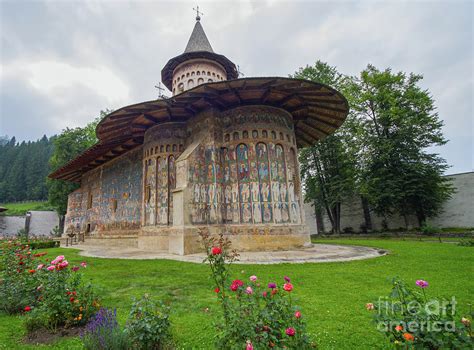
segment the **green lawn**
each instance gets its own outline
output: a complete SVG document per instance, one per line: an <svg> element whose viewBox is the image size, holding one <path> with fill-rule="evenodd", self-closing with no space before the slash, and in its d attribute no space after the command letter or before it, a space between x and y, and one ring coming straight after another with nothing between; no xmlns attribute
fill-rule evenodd
<svg viewBox="0 0 474 350"><path fill-rule="evenodd" d="M21 216L25 215L27 211L36 210L53 210L51 206L47 202L35 201L27 201L29 202L9 203L0 203L0 207L4 207L8 209L7 211L0 213L0 215L11 216Z"/></svg>
<svg viewBox="0 0 474 350"><path fill-rule="evenodd" d="M391 255L373 259L343 263L258 265L235 265L235 278L247 278L254 273L265 281L279 279L288 274L295 286L294 295L297 299L308 324L308 330L321 349L352 349L387 348L384 338L376 331L369 312L365 310L365 304L389 293L390 287L389 278L398 275L413 285L416 279L424 279L430 282L429 294L449 297L455 294L461 311L466 312L474 294L473 270L474 266L474 249L447 243L393 240L322 240L317 242L373 246L388 249ZM203 349L212 348L213 334L212 314L219 312L212 286L208 278L208 269L206 265L162 260L130 260L83 258L78 255L76 250L58 248L49 250L49 255L65 254L69 261L76 262L86 260L89 264L84 276L95 284L103 297L103 305L112 308L116 307L121 322L125 322L131 303L131 298L147 293L169 302L172 308L173 331L180 349ZM0 314L0 348L11 349L32 349L37 347L21 345L24 332L21 318ZM62 339L53 345L38 348L65 349L81 349L80 339Z"/></svg>

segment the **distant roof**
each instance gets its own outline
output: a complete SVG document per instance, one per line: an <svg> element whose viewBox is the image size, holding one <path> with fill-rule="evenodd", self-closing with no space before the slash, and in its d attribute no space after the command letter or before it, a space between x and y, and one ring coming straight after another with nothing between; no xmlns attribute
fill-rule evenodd
<svg viewBox="0 0 474 350"><path fill-rule="evenodd" d="M194 28L187 45L184 52L186 53L191 52L203 51L214 52L201 24L200 25L200 21L196 21Z"/></svg>

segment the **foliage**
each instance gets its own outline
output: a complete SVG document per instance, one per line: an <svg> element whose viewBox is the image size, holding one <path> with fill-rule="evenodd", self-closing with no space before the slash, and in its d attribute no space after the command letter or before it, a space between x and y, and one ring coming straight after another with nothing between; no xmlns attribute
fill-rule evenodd
<svg viewBox="0 0 474 350"><path fill-rule="evenodd" d="M377 328L385 334L395 348L434 349L472 349L472 339L471 319L458 316L455 298L448 300L441 298L432 298L428 299L425 290L429 287L429 283L423 280L417 280L416 284L421 291L415 291L398 278L393 278L392 283L392 291L387 299L380 299L375 303L367 303L366 308L374 312L374 319L377 324Z"/></svg>
<svg viewBox="0 0 474 350"><path fill-rule="evenodd" d="M237 259L236 251L230 251L230 242L221 235L219 239L210 236L207 231L202 231L201 236L207 255L206 259L211 269L211 276L215 285L215 291L222 307L223 317L217 320L217 328L218 332L216 346L220 349L265 349L269 348L282 349L309 349L314 347L306 333L305 326L301 311L292 302L292 295L293 285L288 277L283 278L285 282L278 286L274 282L265 285L254 275L250 277L248 282L237 279L230 282L229 265Z"/></svg>
<svg viewBox="0 0 474 350"><path fill-rule="evenodd" d="M48 161L53 151L52 140L44 136L37 141L17 142L14 137L9 140L0 143L0 202L6 202L10 201L14 202L28 200L45 200L47 197L47 190L45 180L49 170L48 165Z"/></svg>
<svg viewBox="0 0 474 350"><path fill-rule="evenodd" d="M169 315L169 308L162 303L158 303L149 298L149 296L145 294L141 299L135 300L132 306L126 326L126 330L133 348L135 349L144 350L165 349L169 347L171 343L171 339Z"/></svg>
<svg viewBox="0 0 474 350"><path fill-rule="evenodd" d="M84 325L93 316L100 306L98 300L90 284L86 285L82 284L82 275L79 271L80 267L78 266L71 267L63 255L61 255L52 260L49 265L43 264L39 265L36 270L36 274L40 276L39 281L41 283L37 288L40 294L37 305L28 314L26 321L27 330L32 330L39 327L43 327L54 331L59 327L67 327ZM85 262L81 266L86 267Z"/></svg>
<svg viewBox="0 0 474 350"><path fill-rule="evenodd" d="M81 337L85 349L90 350L125 350L129 349L129 343L127 333L122 331L118 323L117 318L116 309L112 311L105 308L101 308L87 325L85 330Z"/></svg>
<svg viewBox="0 0 474 350"><path fill-rule="evenodd" d="M360 182L360 193L367 196L373 209L380 215L387 217L396 212L404 216L415 213L421 227L427 218L435 216L440 212L442 204L448 199L453 191L448 179L442 176L447 167L446 161L434 153L429 153L428 147L443 145L447 142L442 133L442 123L435 109L434 101L429 92L418 87L423 77L412 73L408 75L402 72L394 73L389 69L381 71L370 64L357 78L352 78L348 89L351 97L351 106L360 125L359 132L353 141L358 150L358 178Z"/></svg>
<svg viewBox="0 0 474 350"><path fill-rule="evenodd" d="M474 247L474 239L469 239L467 240L462 240L457 244L460 246L470 247Z"/></svg>
<svg viewBox="0 0 474 350"><path fill-rule="evenodd" d="M355 132L356 120L349 116L347 120L338 131L312 146L303 149L300 153L301 176L304 183L305 195L305 201L313 203L317 217L325 211L331 223L333 232L340 233L341 203L354 193L355 183L355 163L354 152L351 146L351 140ZM330 66L326 63L317 60L314 66L302 68L291 77L295 78L304 79L328 85L345 92L348 79L339 73L335 67ZM322 220L319 220L318 226L322 224ZM324 231L319 226L318 230Z"/></svg>
<svg viewBox="0 0 474 350"><path fill-rule="evenodd" d="M36 304L39 294L36 288L39 284L38 275L34 273L36 267L34 254L32 254L30 247L26 244L14 241L6 241L1 244L1 261L0 270L2 278L0 285L0 309L10 314L22 312L26 306L31 306Z"/></svg>
<svg viewBox="0 0 474 350"><path fill-rule="evenodd" d="M420 228L422 233L426 235L433 235L440 232L440 229L436 227L426 224L425 224Z"/></svg>

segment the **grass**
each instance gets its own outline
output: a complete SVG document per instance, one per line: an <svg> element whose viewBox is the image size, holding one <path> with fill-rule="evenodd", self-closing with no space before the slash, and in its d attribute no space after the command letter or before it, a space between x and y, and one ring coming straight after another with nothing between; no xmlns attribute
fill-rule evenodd
<svg viewBox="0 0 474 350"><path fill-rule="evenodd" d="M25 215L27 211L36 210L34 211L40 210L38 211L45 210L54 210L47 202L37 201L27 201L29 202L6 203L0 203L0 207L4 207L8 209L7 211L0 213L0 215L9 216L21 216Z"/></svg>
<svg viewBox="0 0 474 350"><path fill-rule="evenodd" d="M452 244L411 240L369 240L343 239L337 240L317 240L322 243L372 246L389 250L390 255L373 259L341 263L258 265L234 265L234 278L246 279L254 273L266 282L278 280L286 275L291 276L295 286L294 294L308 324L308 331L321 349L350 349L389 348L384 339L376 330L369 312L365 310L365 304L389 293L390 289L389 278L399 276L412 285L416 279L426 279L430 284L428 294L448 297L456 295L459 311L465 314L469 309L468 305L474 294L474 281L468 277L473 275L474 263L473 249ZM125 323L131 304L131 298L147 293L171 304L174 336L180 349L211 349L214 335L212 315L220 312L209 277L208 267L204 265L164 260L132 260L85 258L79 256L77 250L57 248L49 250L49 257L64 253L69 261L76 263L86 260L89 264L84 277L94 283L103 297L103 305L116 309L121 323ZM8 316L0 313L0 349L81 349L79 338L62 339L48 346L28 346L21 343L24 333L21 316Z"/></svg>

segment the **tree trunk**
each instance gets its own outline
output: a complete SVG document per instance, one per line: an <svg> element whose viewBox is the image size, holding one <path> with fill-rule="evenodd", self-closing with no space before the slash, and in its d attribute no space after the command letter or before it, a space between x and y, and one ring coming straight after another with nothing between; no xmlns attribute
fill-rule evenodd
<svg viewBox="0 0 474 350"><path fill-rule="evenodd" d="M317 230L318 230L318 234L324 234L324 230L325 232L323 217L321 209L319 208L315 205L315 215Z"/></svg>
<svg viewBox="0 0 474 350"><path fill-rule="evenodd" d="M63 235L64 231L65 219L65 215L59 215L59 220L58 235L61 236Z"/></svg>
<svg viewBox="0 0 474 350"><path fill-rule="evenodd" d="M425 225L426 221L426 215L425 215L423 210L418 210L417 209L416 214L418 221L419 227L421 227Z"/></svg>
<svg viewBox="0 0 474 350"><path fill-rule="evenodd" d="M370 211L368 199L366 197L362 196L361 197L362 206L363 210L364 218L366 229L368 231L372 231L373 229Z"/></svg>

